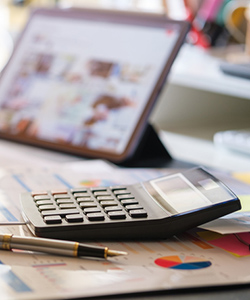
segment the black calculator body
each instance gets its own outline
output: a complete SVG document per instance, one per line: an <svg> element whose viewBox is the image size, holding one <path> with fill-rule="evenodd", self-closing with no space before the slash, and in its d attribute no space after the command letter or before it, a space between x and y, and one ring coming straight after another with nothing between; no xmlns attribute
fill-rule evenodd
<svg viewBox="0 0 250 300"><path fill-rule="evenodd" d="M194 168L189 170L133 185L89 188L77 188L69 190L25 193L21 195L21 200L23 216L33 234L40 237L76 240L141 240L164 239L205 223L240 209L241 205L239 199L226 185L202 168Z"/></svg>

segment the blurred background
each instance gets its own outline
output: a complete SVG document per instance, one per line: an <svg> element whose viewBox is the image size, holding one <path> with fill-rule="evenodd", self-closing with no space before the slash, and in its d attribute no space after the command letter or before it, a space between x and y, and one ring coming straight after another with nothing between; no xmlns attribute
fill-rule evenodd
<svg viewBox="0 0 250 300"><path fill-rule="evenodd" d="M250 0L108 0L0 0L0 71L2 70L12 52L16 40L27 22L31 10L38 7L81 8L87 7L102 9L108 9L145 12L155 14L163 14L172 19L189 21L192 25L185 44L182 48L172 68L166 89L164 89L151 116L151 122L155 124L161 129L171 132L212 141L216 132L234 129L250 128L250 86L249 82L250 76ZM223 69L223 63L242 64L247 67L247 74L231 74Z"/></svg>
<svg viewBox="0 0 250 300"><path fill-rule="evenodd" d="M19 33L25 25L29 16L31 10L38 7L55 7L66 8L75 7L82 8L87 7L96 8L147 12L157 14L164 14L170 18L180 20L189 20L192 24L192 28L187 40L188 43L205 48L216 47L227 52L244 52L244 57L231 57L230 60L240 61L249 60L250 50L250 37L250 20L250 0L153 0L58 0L1 0L0 7L0 49L1 53L0 62L0 69L3 67L11 53L13 45ZM234 46L233 51L229 50L228 46Z"/></svg>

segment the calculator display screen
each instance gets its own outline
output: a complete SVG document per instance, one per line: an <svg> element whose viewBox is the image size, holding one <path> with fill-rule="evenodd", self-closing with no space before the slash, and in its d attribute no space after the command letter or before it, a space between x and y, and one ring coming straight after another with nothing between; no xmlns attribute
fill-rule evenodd
<svg viewBox="0 0 250 300"><path fill-rule="evenodd" d="M194 184L190 181L181 173L177 173L166 177L160 178L147 182L145 186L148 192L168 211L174 214L201 208L213 204L212 198L206 196L206 189L210 194L215 192L220 194L222 189L224 197L229 195L229 193L223 189L221 187L219 183L214 181L210 178L199 181L198 184Z"/></svg>

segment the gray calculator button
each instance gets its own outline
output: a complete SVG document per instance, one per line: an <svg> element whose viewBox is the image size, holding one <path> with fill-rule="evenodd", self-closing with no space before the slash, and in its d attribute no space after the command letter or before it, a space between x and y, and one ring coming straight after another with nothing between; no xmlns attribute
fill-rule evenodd
<svg viewBox="0 0 250 300"><path fill-rule="evenodd" d="M94 202L82 202L79 204L82 209L92 207L97 207L96 203Z"/></svg>
<svg viewBox="0 0 250 300"><path fill-rule="evenodd" d="M100 205L103 207L112 206L114 206L118 204L114 201L100 201Z"/></svg>
<svg viewBox="0 0 250 300"><path fill-rule="evenodd" d="M146 211L142 209L143 210L131 210L129 213L132 218L144 218L148 216Z"/></svg>
<svg viewBox="0 0 250 300"><path fill-rule="evenodd" d="M133 204L131 205L126 205L126 210L128 211L132 210L136 210L140 209L140 210L144 208L140 205L138 204Z"/></svg>
<svg viewBox="0 0 250 300"><path fill-rule="evenodd" d="M90 194L86 192L87 193L83 192L78 192L80 193L74 193L74 197L76 198L83 197L90 197Z"/></svg>
<svg viewBox="0 0 250 300"><path fill-rule="evenodd" d="M124 195L131 194L128 190L124 189L120 189L122 190L115 190L112 192L116 195Z"/></svg>
<svg viewBox="0 0 250 300"><path fill-rule="evenodd" d="M126 190L126 187L124 186L112 186L109 188L113 191L118 190Z"/></svg>
<svg viewBox="0 0 250 300"><path fill-rule="evenodd" d="M57 208L53 205L39 205L39 207L38 205L39 211L43 212L41 211L49 211L54 210Z"/></svg>
<svg viewBox="0 0 250 300"><path fill-rule="evenodd" d="M89 221L103 221L105 219L103 214L101 213L91 213L87 214L87 217Z"/></svg>
<svg viewBox="0 0 250 300"><path fill-rule="evenodd" d="M47 195L36 195L33 197L34 201L44 200L48 200L52 198L50 196L46 194Z"/></svg>
<svg viewBox="0 0 250 300"><path fill-rule="evenodd" d="M91 202L92 200L92 198L88 196L89 197L80 197L76 199L77 203L86 202Z"/></svg>
<svg viewBox="0 0 250 300"><path fill-rule="evenodd" d="M63 209L63 210L47 211L42 211L41 213L43 217L56 215L60 215L61 217L65 217L65 215L73 214L77 214L79 213L77 209Z"/></svg>
<svg viewBox="0 0 250 300"><path fill-rule="evenodd" d="M132 199L136 198L132 195L130 194L128 195L119 195L118 194L117 199L121 200L128 199Z"/></svg>
<svg viewBox="0 0 250 300"><path fill-rule="evenodd" d="M76 208L76 205L75 204L67 203L65 204L59 204L59 208L62 209L69 209Z"/></svg>
<svg viewBox="0 0 250 300"><path fill-rule="evenodd" d="M44 219L45 223L48 224L57 224L62 223L62 218L58 215L54 215L52 216L45 216Z"/></svg>
<svg viewBox="0 0 250 300"><path fill-rule="evenodd" d="M92 193L96 196L110 196L110 192L106 191L96 191Z"/></svg>
<svg viewBox="0 0 250 300"><path fill-rule="evenodd" d="M107 188L103 187L94 187L89 189L93 192L97 192L102 191L100 192L107 191Z"/></svg>
<svg viewBox="0 0 250 300"><path fill-rule="evenodd" d="M122 211L111 211L113 212L108 212L108 217L109 215L110 219L124 219L126 218L126 214Z"/></svg>
<svg viewBox="0 0 250 300"><path fill-rule="evenodd" d="M101 210L97 207L91 207L89 208L85 208L83 209L84 213L88 214L86 213L92 213L101 212Z"/></svg>
<svg viewBox="0 0 250 300"><path fill-rule="evenodd" d="M64 204L73 203L75 202L71 199L60 199L56 200L56 203L59 204Z"/></svg>
<svg viewBox="0 0 250 300"><path fill-rule="evenodd" d="M110 196L98 196L96 197L98 201L106 200L109 201L110 200L114 200L114 197Z"/></svg>
<svg viewBox="0 0 250 300"><path fill-rule="evenodd" d="M104 209L106 213L113 211L122 211L122 208L118 206L106 206L108 207L104 207L106 208Z"/></svg>
<svg viewBox="0 0 250 300"><path fill-rule="evenodd" d="M70 199L70 196L67 194L56 194L54 195L54 199L57 199L55 200L60 199Z"/></svg>
<svg viewBox="0 0 250 300"><path fill-rule="evenodd" d="M79 214L73 214L71 215L66 215L65 217L66 221L70 223L83 222L83 216L82 216Z"/></svg>
<svg viewBox="0 0 250 300"><path fill-rule="evenodd" d="M135 200L131 199L126 199L128 200L121 200L121 202L124 206L129 205L137 204L139 203Z"/></svg>
<svg viewBox="0 0 250 300"><path fill-rule="evenodd" d="M51 205L54 203L50 200L40 200L36 201L36 204L37 206L42 205Z"/></svg>

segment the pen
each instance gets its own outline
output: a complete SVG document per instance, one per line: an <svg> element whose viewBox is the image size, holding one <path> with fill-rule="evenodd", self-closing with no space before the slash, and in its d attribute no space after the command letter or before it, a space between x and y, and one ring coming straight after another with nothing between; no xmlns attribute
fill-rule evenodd
<svg viewBox="0 0 250 300"><path fill-rule="evenodd" d="M127 255L127 252L111 250L107 247L103 247L88 245L76 242L66 241L51 239L32 237L25 237L17 236L10 234L0 234L0 249L5 250L19 249L20 250L33 251L47 253L58 255L77 257L82 257L80 256L88 257L103 258L107 259L109 257L123 255Z"/></svg>

